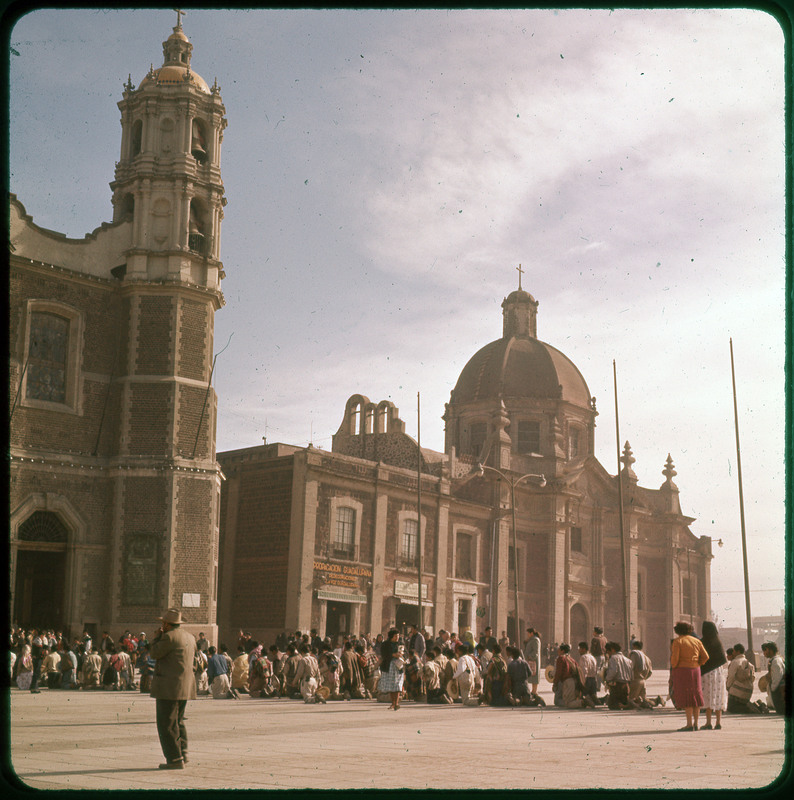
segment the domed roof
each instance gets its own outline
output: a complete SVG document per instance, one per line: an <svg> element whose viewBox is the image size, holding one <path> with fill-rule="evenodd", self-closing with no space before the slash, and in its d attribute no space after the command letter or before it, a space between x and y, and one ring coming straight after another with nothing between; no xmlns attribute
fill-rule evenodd
<svg viewBox="0 0 794 800"><path fill-rule="evenodd" d="M151 70L141 82L140 87L142 88L148 85L178 85L183 86L187 82L206 94L210 94L210 88L201 76L184 66L178 65L168 65L160 68Z"/></svg>
<svg viewBox="0 0 794 800"><path fill-rule="evenodd" d="M570 359L551 345L531 337L506 337L490 343L481 349L471 358L462 371L451 396L451 403L455 405L472 402L502 398L542 398L561 399L589 409L591 396L584 378Z"/></svg>
<svg viewBox="0 0 794 800"><path fill-rule="evenodd" d="M192 45L182 29L181 24L181 16L184 12L177 10L178 16L178 21L172 32L163 44L163 66L158 69L151 68L146 77L141 81L140 88L153 85L162 86L168 85L183 86L187 83L207 94L211 93L209 87L202 77L190 69L190 64L192 52Z"/></svg>

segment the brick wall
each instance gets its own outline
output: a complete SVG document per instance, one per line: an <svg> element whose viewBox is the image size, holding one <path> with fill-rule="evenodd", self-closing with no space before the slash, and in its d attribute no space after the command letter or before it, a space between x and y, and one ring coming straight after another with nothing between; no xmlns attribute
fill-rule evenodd
<svg viewBox="0 0 794 800"><path fill-rule="evenodd" d="M205 388L191 386L179 385L178 390L179 415L178 420L177 451L183 456L189 458L193 457L195 448L195 457L199 459L208 458L211 453L211 445L210 436L212 429L210 423L212 419L214 402L214 391L207 392ZM198 437L196 432L201 425Z"/></svg>
<svg viewBox="0 0 794 800"><path fill-rule="evenodd" d="M171 439L170 410L173 387L165 384L133 384L129 386L130 397L128 451L132 455L167 455L170 449Z"/></svg>
<svg viewBox="0 0 794 800"><path fill-rule="evenodd" d="M176 527L173 554L172 583L172 595L168 602L181 607L182 592L200 593L200 607L188 609L188 619L209 620L212 587L210 583L215 542L213 504L214 483L208 479L181 475L176 481Z"/></svg>
<svg viewBox="0 0 794 800"><path fill-rule="evenodd" d="M135 374L148 375L168 375L172 369L172 350L169 346L172 340L173 331L172 322L173 299L169 296L153 296L145 295L140 297L138 330L136 354Z"/></svg>
<svg viewBox="0 0 794 800"><path fill-rule="evenodd" d="M210 329L210 313L208 304L182 299L180 306L180 344L177 370L180 376L203 381L207 381L209 377L208 372L208 345Z"/></svg>
<svg viewBox="0 0 794 800"><path fill-rule="evenodd" d="M292 458L268 465L243 465L228 475L221 492L226 492L230 481L239 481L239 501L236 513L236 530L234 550L234 584L231 591L230 608L223 613L232 628L268 628L283 629L286 610L286 594L292 495Z"/></svg>

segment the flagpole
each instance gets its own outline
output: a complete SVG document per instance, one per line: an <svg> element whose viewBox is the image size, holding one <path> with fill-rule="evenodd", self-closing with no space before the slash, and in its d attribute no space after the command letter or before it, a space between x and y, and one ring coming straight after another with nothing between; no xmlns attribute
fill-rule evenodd
<svg viewBox="0 0 794 800"><path fill-rule="evenodd" d="M739 502L743 560L746 613L748 648L748 657L753 653L752 622L750 600L749 579L744 508L741 459L740 449L737 400L732 337L729 341L731 360L731 368L735 425Z"/></svg>
<svg viewBox="0 0 794 800"><path fill-rule="evenodd" d="M422 584L422 565L423 543L421 519L421 487L422 469L420 418L420 393L417 391L417 507L418 511L417 516L417 554L418 576L418 629L421 634L423 627Z"/></svg>
<svg viewBox="0 0 794 800"><path fill-rule="evenodd" d="M623 482L621 474L618 398L615 360L613 358L613 373L615 404L616 441L617 455L619 510L620 541L623 584L623 603L625 647L629 647L630 634L629 625L629 600L626 558L624 512L623 489Z"/></svg>

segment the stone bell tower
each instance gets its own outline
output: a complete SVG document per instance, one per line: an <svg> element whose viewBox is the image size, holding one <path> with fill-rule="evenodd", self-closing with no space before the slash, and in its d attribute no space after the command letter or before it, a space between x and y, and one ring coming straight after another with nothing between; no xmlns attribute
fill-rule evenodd
<svg viewBox="0 0 794 800"><path fill-rule="evenodd" d="M122 132L120 157L112 184L114 223L131 221L131 243L124 262L111 271L120 282L121 316L115 383L119 386L113 521L114 576L108 616L113 625L148 630L164 608L178 607L190 631L202 630L214 641L216 615L220 473L215 457L216 394L212 388L214 313L224 304L221 292L220 231L225 201L220 169L220 150L227 119L216 81L211 88L191 67L192 46L182 29L180 10L175 28L163 45L163 64L158 70L152 66L137 88L128 80L120 103Z"/></svg>

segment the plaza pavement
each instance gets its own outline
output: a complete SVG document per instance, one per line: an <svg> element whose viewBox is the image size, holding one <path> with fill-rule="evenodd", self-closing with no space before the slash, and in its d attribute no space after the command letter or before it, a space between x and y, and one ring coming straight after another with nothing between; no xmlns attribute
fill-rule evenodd
<svg viewBox="0 0 794 800"><path fill-rule="evenodd" d="M766 787L788 777L791 744L785 740L784 719L774 714L753 716L724 715L722 731L677 732L685 717L670 706L647 711L571 710L553 708L550 685L542 679L541 694L549 705L545 709L444 706L405 702L397 713L381 702L357 700L314 705L283 699L214 700L206 695L188 703L186 722L190 746L190 763L181 771L159 771L162 758L155 726L155 700L138 692L43 691L36 695L13 688L9 690L11 784L22 788L104 790L151 789L337 789L342 788L529 789L650 788L679 789L742 789ZM660 671L650 678L648 696L666 696L668 672Z"/></svg>

